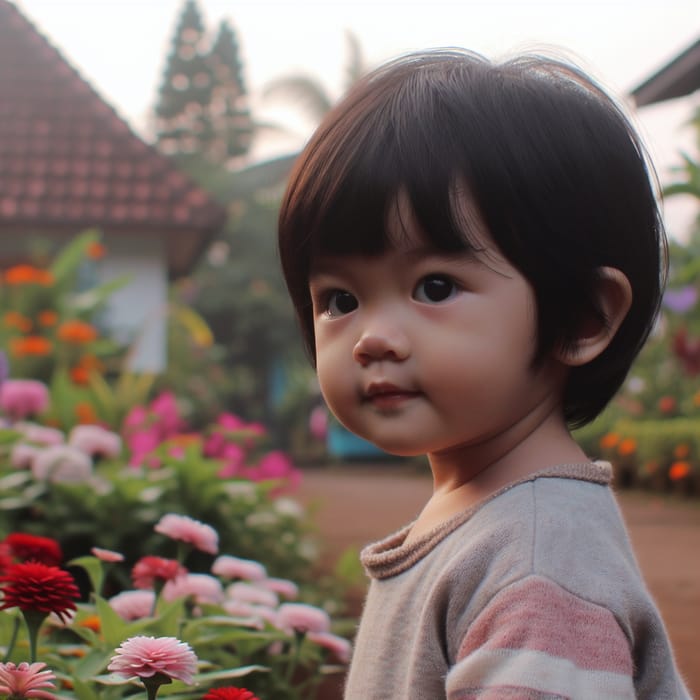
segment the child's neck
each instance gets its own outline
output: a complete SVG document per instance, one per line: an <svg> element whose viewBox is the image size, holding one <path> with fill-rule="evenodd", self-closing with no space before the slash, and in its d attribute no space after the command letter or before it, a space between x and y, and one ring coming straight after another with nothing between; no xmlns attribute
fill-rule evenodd
<svg viewBox="0 0 700 700"><path fill-rule="evenodd" d="M523 479L546 468L560 464L589 461L585 454L573 439L559 410L555 410L538 417L534 414L510 428L506 432L475 445L466 445L444 452L428 455L433 476L433 494L413 526L408 536L409 541L424 535L467 508L484 500L506 486Z"/></svg>

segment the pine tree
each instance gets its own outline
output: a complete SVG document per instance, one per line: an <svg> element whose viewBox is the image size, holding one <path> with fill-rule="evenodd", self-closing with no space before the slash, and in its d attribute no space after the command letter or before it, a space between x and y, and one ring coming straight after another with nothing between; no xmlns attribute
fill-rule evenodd
<svg viewBox="0 0 700 700"><path fill-rule="evenodd" d="M156 106L157 145L163 152L180 157L203 156L209 161L218 165L229 165L232 159L246 154L250 148L253 130L252 120L248 106L237 42L233 31L226 21L221 23L216 40L209 51L210 42L196 0L186 0L174 36Z"/></svg>
<svg viewBox="0 0 700 700"><path fill-rule="evenodd" d="M220 23L217 36L208 58L211 71L214 77L214 84L210 105L210 116L213 129L213 139L209 149L211 158L216 162L227 163L231 160L244 155L249 151L253 133L253 123L248 104L238 44L233 30L225 20Z"/></svg>

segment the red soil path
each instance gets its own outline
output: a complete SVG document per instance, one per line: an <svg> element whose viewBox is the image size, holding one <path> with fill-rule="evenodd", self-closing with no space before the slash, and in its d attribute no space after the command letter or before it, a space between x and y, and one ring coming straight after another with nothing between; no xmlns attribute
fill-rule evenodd
<svg viewBox="0 0 700 700"><path fill-rule="evenodd" d="M680 668L693 696L700 698L700 503L680 501L636 492L620 492L618 496L641 569L666 623ZM431 483L428 475L402 463L376 465L349 465L306 470L298 499L314 508L315 518L324 545L323 560L328 567L349 547L358 548L395 530L415 517L431 493Z"/></svg>

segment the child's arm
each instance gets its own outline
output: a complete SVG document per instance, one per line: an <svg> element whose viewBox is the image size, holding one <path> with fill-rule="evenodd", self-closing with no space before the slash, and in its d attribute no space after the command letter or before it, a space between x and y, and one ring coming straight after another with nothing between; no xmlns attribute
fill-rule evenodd
<svg viewBox="0 0 700 700"><path fill-rule="evenodd" d="M471 625L461 644L457 662L448 675L446 683L446 695L449 700L524 698L554 700L560 698L636 698L633 680L634 667L629 641L614 616L609 610L575 596L546 578L531 575L501 591L486 607Z"/></svg>

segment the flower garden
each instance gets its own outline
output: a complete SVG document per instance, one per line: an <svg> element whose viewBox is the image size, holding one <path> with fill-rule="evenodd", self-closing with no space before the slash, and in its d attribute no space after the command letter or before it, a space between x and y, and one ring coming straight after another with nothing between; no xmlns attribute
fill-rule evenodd
<svg viewBox="0 0 700 700"><path fill-rule="evenodd" d="M80 288L79 278L85 266L107 254L96 232L86 232L44 265L17 265L1 272L0 444L0 697L105 700L172 697L212 700L313 700L326 674L342 673L348 660L354 620L345 618L343 577L318 574L318 543L310 517L293 497L302 475L262 423L225 411L195 422L183 409L184 397L157 377L127 370L128 349L118 346L100 326L102 309L123 280ZM700 494L700 348L694 315L698 295L687 267L695 257L686 254L686 264L676 267L658 327L616 400L596 422L576 433L589 455L612 461L618 484L693 497ZM182 315L195 336L207 338L206 324L187 308ZM317 411L311 411L309 434L320 433Z"/></svg>
<svg viewBox="0 0 700 700"><path fill-rule="evenodd" d="M314 697L326 674L342 672L349 658L352 620L343 619L342 583L316 571L317 541L310 518L292 495L302 476L287 454L277 449L265 426L225 411L197 429L188 424L177 394L156 385L156 378L127 372L123 363L125 352L100 331L99 314L117 283L75 292L82 264L105 254L96 232L80 235L47 266L18 265L2 272L2 337L0 406L0 697L105 700L167 697L219 700L306 700Z"/></svg>

